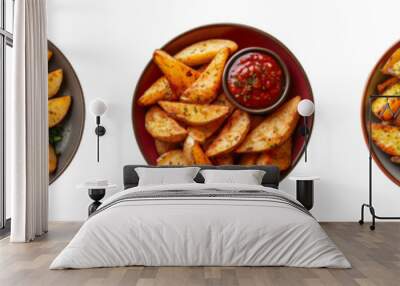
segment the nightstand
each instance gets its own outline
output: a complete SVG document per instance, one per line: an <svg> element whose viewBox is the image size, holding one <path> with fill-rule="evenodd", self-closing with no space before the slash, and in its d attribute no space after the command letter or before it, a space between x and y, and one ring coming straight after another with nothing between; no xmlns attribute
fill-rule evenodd
<svg viewBox="0 0 400 286"><path fill-rule="evenodd" d="M89 205L88 210L88 216L89 216L94 212L97 210L97 209L101 204L100 200L104 198L106 191L106 190L113 189L117 187L115 184L111 184L103 185L102 186L98 185L83 184L78 186L79 189L87 189L89 197L94 201L93 203Z"/></svg>
<svg viewBox="0 0 400 286"><path fill-rule="evenodd" d="M319 180L320 178L316 176L292 176L288 178L293 181L296 181L296 198L307 210L311 210L313 208L314 200L314 181Z"/></svg>

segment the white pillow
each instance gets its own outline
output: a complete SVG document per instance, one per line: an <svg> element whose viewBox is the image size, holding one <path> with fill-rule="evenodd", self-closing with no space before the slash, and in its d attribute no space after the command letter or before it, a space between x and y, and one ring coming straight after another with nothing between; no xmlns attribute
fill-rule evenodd
<svg viewBox="0 0 400 286"><path fill-rule="evenodd" d="M259 170L224 170L209 169L200 171L205 180L205 183L227 183L240 184L257 185L261 185L263 178L265 174L265 171Z"/></svg>
<svg viewBox="0 0 400 286"><path fill-rule="evenodd" d="M138 175L139 179L138 185L140 186L157 185L174 184L195 183L194 179L198 173L200 169L199 167L194 167L172 168L164 168L138 167L134 169Z"/></svg>

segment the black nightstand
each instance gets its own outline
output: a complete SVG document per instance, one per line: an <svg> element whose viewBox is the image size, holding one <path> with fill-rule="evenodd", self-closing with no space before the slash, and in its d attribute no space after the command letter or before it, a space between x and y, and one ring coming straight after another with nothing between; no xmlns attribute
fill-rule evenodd
<svg viewBox="0 0 400 286"><path fill-rule="evenodd" d="M293 176L289 178L289 179L293 181L296 181L296 198L307 210L311 210L313 208L314 200L314 182L315 180L319 180L320 178L316 176Z"/></svg>
<svg viewBox="0 0 400 286"><path fill-rule="evenodd" d="M116 188L116 185L110 184L112 185L100 186L83 184L83 185L78 186L78 188L83 189L87 189L89 197L94 201L93 203L89 205L88 210L88 216L89 216L94 212L97 210L97 209L101 204L100 200L104 198L106 191L106 190Z"/></svg>

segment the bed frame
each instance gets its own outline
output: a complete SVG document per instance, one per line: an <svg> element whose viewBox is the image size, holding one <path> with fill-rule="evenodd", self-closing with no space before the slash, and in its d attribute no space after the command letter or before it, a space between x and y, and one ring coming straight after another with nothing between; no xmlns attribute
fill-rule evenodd
<svg viewBox="0 0 400 286"><path fill-rule="evenodd" d="M263 178L262 183L263 186L270 187L278 189L279 185L280 174L279 169L275 166L270 165L262 166L251 166L229 165L223 166L196 166L202 169L210 169L233 170L264 170L266 173ZM123 169L123 175L124 189L135 187L138 185L139 178L135 170L136 167L150 167L154 168L156 166L142 165L126 165ZM193 179L198 183L204 183L204 179L200 173ZM156 168L172 168L179 168L182 166L160 166Z"/></svg>

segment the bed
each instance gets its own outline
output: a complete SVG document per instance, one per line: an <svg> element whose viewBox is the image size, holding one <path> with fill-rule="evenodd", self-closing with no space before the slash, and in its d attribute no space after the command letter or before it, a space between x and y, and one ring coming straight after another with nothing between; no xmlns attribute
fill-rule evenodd
<svg viewBox="0 0 400 286"><path fill-rule="evenodd" d="M257 169L265 172L260 185L205 183L203 177L200 173L194 178L195 183L143 186L138 186L139 178L135 168L148 166L129 165L124 167L124 190L106 199L100 207L84 224L72 240L50 265L50 269L112 267L138 265L151 266L278 266L347 268L351 267L349 262L327 235L314 218L303 206L292 197L279 189L279 170L273 166L207 166L200 169L249 170Z"/></svg>

